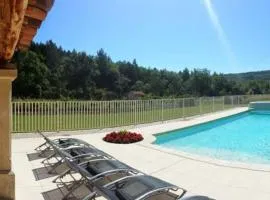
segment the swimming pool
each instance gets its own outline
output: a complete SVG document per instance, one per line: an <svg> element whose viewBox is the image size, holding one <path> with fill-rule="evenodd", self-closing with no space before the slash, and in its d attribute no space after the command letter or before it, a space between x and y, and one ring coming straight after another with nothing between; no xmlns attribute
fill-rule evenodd
<svg viewBox="0 0 270 200"><path fill-rule="evenodd" d="M250 110L250 111L224 118L210 122L182 129L176 130L162 134L156 135L156 139L155 144L189 153L207 156L218 159L238 161L247 163L270 164L270 111L262 111Z"/></svg>

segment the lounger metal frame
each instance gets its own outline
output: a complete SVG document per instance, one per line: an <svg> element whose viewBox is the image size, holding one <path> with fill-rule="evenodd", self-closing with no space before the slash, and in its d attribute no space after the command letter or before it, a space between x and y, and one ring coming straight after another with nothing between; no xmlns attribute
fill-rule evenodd
<svg viewBox="0 0 270 200"><path fill-rule="evenodd" d="M53 154L43 160L42 162L45 166L49 166L52 168L47 172L51 173L60 165L67 159L74 162L84 158L88 158L87 160L93 159L94 158L98 158L113 159L113 157L95 148L87 147L72 147L64 149L58 148L57 146L53 145L52 146L54 152ZM88 148L92 150L93 150L97 151L95 152L84 153L76 156L72 156L68 153L65 151L70 150L79 149L82 148ZM50 160L52 159L55 158L56 160L56 162L51 163Z"/></svg>
<svg viewBox="0 0 270 200"><path fill-rule="evenodd" d="M100 194L109 199L110 199L109 193L115 190L109 187L115 187L119 183L128 179L135 177L144 176L149 176L135 169L128 166L105 171L94 175L85 169L84 165L93 162L101 162L105 160L109 160L118 161L108 154L85 142L80 140L75 139L72 141L73 138L61 138L53 140L50 139L41 132L39 130L38 132L46 141L34 149L39 152L42 157L47 150L53 150L53 153L44 159L42 162L45 166L51 166L49 173L55 171L58 166L63 163L66 163L69 169L65 171L52 181L57 184L57 186L65 187L69 191L65 194L63 200L74 194L75 190L82 186L83 184L88 188L90 192L83 200L91 200L96 198ZM133 200L144 200L158 194L170 193L172 191L177 192L179 189L183 192L179 195L177 195L175 199L177 200L181 198L186 194L186 190L180 187L168 183L167 187L165 182L165 187L158 187L149 191ZM96 182L102 178L108 177L118 173L126 175L126 176L119 178L104 185L98 185ZM70 155L67 151L70 150L77 149L80 148L88 148L94 150L94 152L85 153L80 155L74 156ZM57 141L61 140L71 140L71 142L64 143L68 147L62 147ZM64 181L63 177L68 176L67 175L71 177L72 181ZM79 179L73 176L75 173L80 175ZM49 161L55 157L56 162L52 163ZM157 181L160 179L156 179Z"/></svg>
<svg viewBox="0 0 270 200"><path fill-rule="evenodd" d="M175 191L181 190L182 192L181 194L176 196L176 200L180 199L185 195L186 191L185 189L177 186L168 184L169 185L165 187L161 187L156 189L151 190L133 200L144 200L149 198L152 196L159 194L169 193L171 191ZM145 176L145 174L138 174L140 175L130 176L124 177L116 180L103 186L105 188L107 188L111 186L115 185L120 182L125 180L126 179L132 178L138 176ZM85 198L82 200L91 200L91 195L89 195L89 198ZM103 196L110 198L110 197L103 193ZM100 187L96 186L96 188L98 191Z"/></svg>
<svg viewBox="0 0 270 200"><path fill-rule="evenodd" d="M68 191L68 192L64 197L64 199L68 197L73 194L74 191L83 185L86 185L91 192L88 196L92 198L97 195L93 190L96 181L97 181L101 178L107 177L114 174L121 173L127 174L127 176L132 176L137 174L140 173L140 172L132 168L120 168L112 170L105 171L101 173L94 175L93 175L87 171L81 166L84 165L84 164L94 162L108 160L100 158L98 159L89 160L79 164L77 164L67 159L66 161L68 164L70 168L70 170L68 170L55 179L54 178L54 182L57 182L58 179L61 186L65 186ZM74 181L72 185L68 184L67 184L61 180L62 177L67 175L68 173L70 177L71 176ZM70 172L73 172L71 171L79 173L81 175L81 179L77 180L76 179ZM116 161L118 160L113 160Z"/></svg>
<svg viewBox="0 0 270 200"><path fill-rule="evenodd" d="M95 147L82 140L71 138L59 138L52 140L50 139L45 135L41 132L39 130L38 133L42 136L45 141L45 142L40 145L34 149L37 151L38 151L40 156L43 156L45 152L51 149L52 149L52 145L58 146L58 148L64 149L66 149L72 146L78 147L82 146L95 148ZM63 141L68 140L70 140L70 142L65 142L65 146L66 145L68 146L66 148L62 148L61 145L56 142L61 140Z"/></svg>

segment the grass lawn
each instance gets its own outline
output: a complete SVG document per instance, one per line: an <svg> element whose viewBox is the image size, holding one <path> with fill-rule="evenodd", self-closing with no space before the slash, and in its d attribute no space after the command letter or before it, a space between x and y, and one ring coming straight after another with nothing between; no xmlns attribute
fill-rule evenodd
<svg viewBox="0 0 270 200"><path fill-rule="evenodd" d="M234 107L230 104L226 105L223 108L223 103L215 102L214 108L212 103L208 101L204 103L200 106L192 106L183 108L179 107L159 109L150 109L146 107L141 106L132 111L121 109L120 108L121 112L109 112L104 109L100 109L95 113L90 113L79 111L75 111L71 113L64 113L64 110L60 110L59 114L53 113L46 113L38 114L31 112L24 114L13 114L13 132L33 132L37 130L47 131L70 130L90 129L101 128L115 127L136 124L148 123L152 122L168 120L186 117L218 111L225 109L228 109Z"/></svg>

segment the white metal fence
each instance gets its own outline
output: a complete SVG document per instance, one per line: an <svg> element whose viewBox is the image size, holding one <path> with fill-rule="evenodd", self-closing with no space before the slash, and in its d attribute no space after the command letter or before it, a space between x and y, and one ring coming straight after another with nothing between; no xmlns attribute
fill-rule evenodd
<svg viewBox="0 0 270 200"><path fill-rule="evenodd" d="M38 130L47 131L94 129L132 125L160 121L164 121L179 118L183 118L222 110L242 106L247 106L251 101L266 100L270 100L270 95L247 95L243 96L204 97L196 98L166 99L142 100L130 100L108 101L12 101L13 123L13 132L33 132Z"/></svg>

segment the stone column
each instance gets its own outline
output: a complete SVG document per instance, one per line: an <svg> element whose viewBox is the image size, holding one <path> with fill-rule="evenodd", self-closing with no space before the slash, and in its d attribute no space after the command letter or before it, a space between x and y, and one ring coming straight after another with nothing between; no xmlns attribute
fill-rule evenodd
<svg viewBox="0 0 270 200"><path fill-rule="evenodd" d="M17 74L17 69L2 69L0 65L0 199L15 199L15 177L11 169L11 142L12 122L11 103L12 85L12 81L16 78Z"/></svg>

